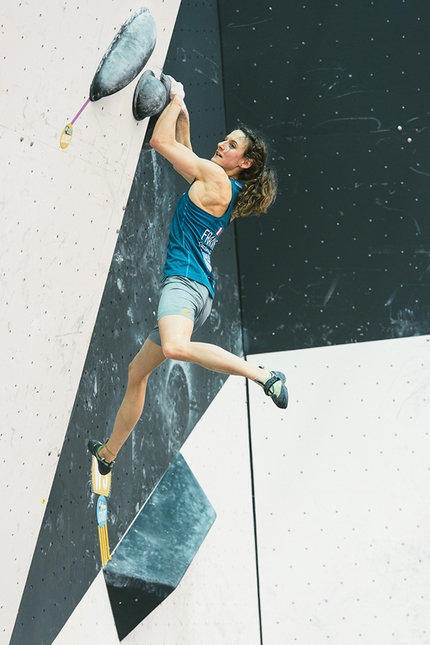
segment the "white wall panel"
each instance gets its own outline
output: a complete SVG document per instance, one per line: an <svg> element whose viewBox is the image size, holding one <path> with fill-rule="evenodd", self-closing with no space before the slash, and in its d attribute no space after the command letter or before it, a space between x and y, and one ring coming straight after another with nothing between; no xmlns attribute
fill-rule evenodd
<svg viewBox="0 0 430 645"><path fill-rule="evenodd" d="M1 8L0 127L2 194L0 204L2 223L0 277L2 309L0 324L0 346L3 368L1 374L1 406L4 419L0 439L2 457L1 514L5 518L0 565L3 574L0 589L0 633L4 636L10 633L24 584L79 381L98 308L147 124L134 122L131 105L135 82L114 96L89 104L75 124L75 132L70 146L63 151L59 145L62 128L72 119L88 96L91 81L102 56L121 25L141 3L116 1L75 4L42 0L36 3L8 2ZM148 65L157 75L162 69L180 0L149 0L145 3L157 21L158 41ZM81 459L86 459L84 441Z"/></svg>
<svg viewBox="0 0 430 645"><path fill-rule="evenodd" d="M251 395L251 411L257 509L257 522L263 621L263 644L268 645L307 644L319 645L323 643L379 645L383 643L418 645L429 642L428 604L430 593L430 562L428 556L430 472L430 441L428 427L430 400L430 345L427 337L412 338L297 351L252 357L253 361L287 372L292 403L286 412L280 411L254 389Z"/></svg>
<svg viewBox="0 0 430 645"><path fill-rule="evenodd" d="M104 645L118 645L119 641L111 608L107 588L105 582L103 573L101 571L91 585L88 591L71 616L55 640L52 645L74 645L78 643L86 644L97 643L101 640L101 633Z"/></svg>
<svg viewBox="0 0 430 645"><path fill-rule="evenodd" d="M238 645L260 645L254 533L250 469L246 392L243 379L230 378L201 419L184 445L182 453L204 491L217 512L217 519L177 589L160 605L122 642L131 645L146 643L153 645L224 645L229 642ZM55 641L55 645L73 645L77 642L93 642L102 623L101 615L106 618L106 626L103 632L108 645L118 642L112 619L106 590L100 587L104 584L102 576L98 577Z"/></svg>

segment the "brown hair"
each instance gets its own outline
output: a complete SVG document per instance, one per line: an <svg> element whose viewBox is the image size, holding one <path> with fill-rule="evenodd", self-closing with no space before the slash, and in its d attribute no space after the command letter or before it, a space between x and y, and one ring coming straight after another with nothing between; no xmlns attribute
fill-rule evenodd
<svg viewBox="0 0 430 645"><path fill-rule="evenodd" d="M244 157L252 161L252 166L241 171L238 180L245 185L238 196L233 213L233 219L241 217L245 217L251 214L259 215L262 213L266 213L271 204L275 201L277 192L277 176L275 170L266 166L268 154L268 147L262 135L240 123L237 128L243 132L247 140L247 147L244 153Z"/></svg>

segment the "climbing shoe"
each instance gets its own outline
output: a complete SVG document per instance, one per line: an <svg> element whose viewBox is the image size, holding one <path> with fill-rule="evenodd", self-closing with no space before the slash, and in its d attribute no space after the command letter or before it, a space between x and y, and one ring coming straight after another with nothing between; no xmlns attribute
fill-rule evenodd
<svg viewBox="0 0 430 645"><path fill-rule="evenodd" d="M104 458L99 455L99 453L103 445L101 442L91 439L93 440L89 440L87 446L90 453L96 458L99 472L101 475L105 475L109 474L112 470L115 461L107 462Z"/></svg>
<svg viewBox="0 0 430 645"><path fill-rule="evenodd" d="M288 391L285 385L286 376L282 372L276 371L270 371L271 375L265 382L257 381L261 384L266 395L271 397L276 406L283 409L287 408L288 404Z"/></svg>

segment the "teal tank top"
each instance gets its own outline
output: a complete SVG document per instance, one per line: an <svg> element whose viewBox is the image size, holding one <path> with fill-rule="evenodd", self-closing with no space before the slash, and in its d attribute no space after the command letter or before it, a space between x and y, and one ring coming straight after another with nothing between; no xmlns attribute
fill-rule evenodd
<svg viewBox="0 0 430 645"><path fill-rule="evenodd" d="M238 195L243 186L238 180L230 179L232 187L232 198L225 214L221 217L215 217L194 204L189 197L189 189L180 197L175 210L170 227L169 238L166 260L164 267L163 278L170 276L179 276L188 278L206 286L213 299L215 292L215 280L212 269L211 254L221 235L230 222L235 203Z"/></svg>

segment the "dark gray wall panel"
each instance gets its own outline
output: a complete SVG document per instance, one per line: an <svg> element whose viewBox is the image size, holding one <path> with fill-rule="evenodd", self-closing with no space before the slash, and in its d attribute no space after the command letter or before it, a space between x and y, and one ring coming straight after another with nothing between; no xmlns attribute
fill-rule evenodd
<svg viewBox="0 0 430 645"><path fill-rule="evenodd" d="M216 513L181 454L178 453L148 500L121 541L111 559L105 566L103 572L119 637L121 641L177 588L216 518Z"/></svg>
<svg viewBox="0 0 430 645"><path fill-rule="evenodd" d="M106 438L109 434L125 388L128 364L140 347L154 323L169 223L177 199L187 185L146 143L143 148L117 244L67 433L10 645L34 642L40 645L50 645L100 569L100 559L94 497L91 493L90 480L91 459L85 449L88 437ZM194 366L168 361L150 379L146 407L140 422L118 458L112 478L112 490L109 502L109 538L112 551L156 485L201 416L225 382L225 377ZM185 83L187 104L191 115L193 143L198 154L212 156L218 141L225 136L225 124L217 7L212 2L182 3L164 70ZM242 350L234 232L232 227L224 235L214 254L214 263L218 276L218 290L212 317L199 332L198 338L217 343L239 354Z"/></svg>
<svg viewBox="0 0 430 645"><path fill-rule="evenodd" d="M225 68L226 112L230 128L238 119L262 130L272 142L273 161L279 172L280 195L270 215L237 223L246 353L260 352L424 334L430 331L429 267L430 223L427 212L430 197L428 145L430 90L426 81L430 47L428 32L430 6L423 1L350 3L321 0L261 3L219 0Z"/></svg>

